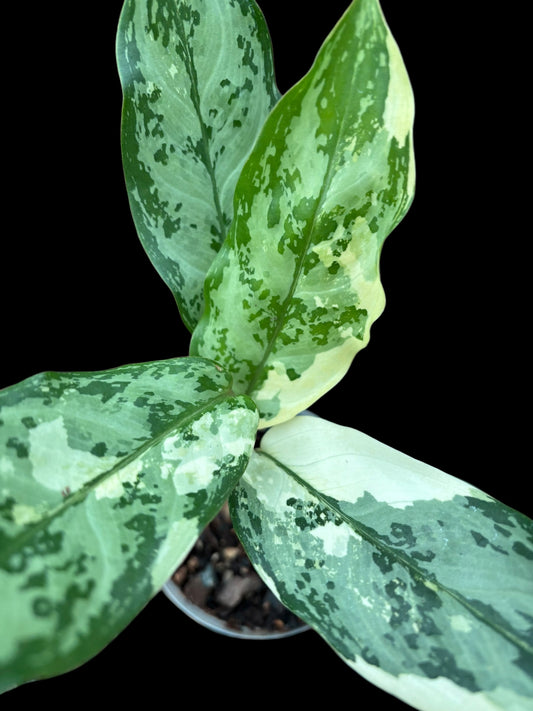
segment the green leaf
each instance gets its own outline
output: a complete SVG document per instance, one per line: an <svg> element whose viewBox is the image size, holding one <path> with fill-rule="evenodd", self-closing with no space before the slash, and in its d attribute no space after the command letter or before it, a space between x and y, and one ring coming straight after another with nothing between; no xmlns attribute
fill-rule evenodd
<svg viewBox="0 0 533 711"><path fill-rule="evenodd" d="M272 425L286 419L308 407L342 378L356 353L368 343L371 323L381 314L385 301L379 277L379 258L383 242L408 209L414 190L414 169L412 141L413 102L410 84L398 49L384 21L377 0L354 1L322 47L310 72L282 98L270 115L236 186L234 218L228 237L206 277L206 309L193 336L191 353L215 359L233 373L236 392L250 393L259 407L263 425Z"/></svg>
<svg viewBox="0 0 533 711"><path fill-rule="evenodd" d="M346 663L373 683L422 711L496 711L525 711L533 705L533 522L472 486L394 450L354 430L311 417L297 417L268 431L230 500L232 521L255 567L282 601L324 637Z"/></svg>
<svg viewBox="0 0 533 711"><path fill-rule="evenodd" d="M184 322L192 332L203 307L203 284L206 272L226 235L233 213L232 203L236 180L268 113L280 96L274 81L271 43L264 19L253 0L126 0L120 19L117 40L117 60L124 96L122 134L123 165L133 218L141 241L152 262L175 296Z"/></svg>
<svg viewBox="0 0 533 711"><path fill-rule="evenodd" d="M163 585L209 521L216 514L245 468L253 446L258 418L254 404L246 397L232 395L229 377L210 361L183 358L92 373L42 373L0 392L0 588L1 592L0 691L26 681L62 673L88 660L118 634Z"/></svg>

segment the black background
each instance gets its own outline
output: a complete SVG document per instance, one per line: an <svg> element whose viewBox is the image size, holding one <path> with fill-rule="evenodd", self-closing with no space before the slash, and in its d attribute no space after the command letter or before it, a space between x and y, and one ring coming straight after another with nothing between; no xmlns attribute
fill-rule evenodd
<svg viewBox="0 0 533 711"><path fill-rule="evenodd" d="M417 158L417 195L408 216L386 241L381 263L387 310L373 327L370 345L357 356L346 379L312 408L328 419L355 427L400 450L474 484L531 516L528 493L529 381L526 365L529 322L526 295L526 211L520 208L521 131L513 99L520 65L503 16L465 15L454 6L410 1L382 0L382 8L404 56L416 97L415 149ZM114 36L122 2L109 0L101 3L47 3L6 17L6 31L16 37L4 75L4 222L1 240L2 357L0 387L44 370L91 370L187 354L189 336L181 324L171 295L147 259L134 231L123 182L119 141L121 96L114 55ZM388 709L408 708L358 677L312 632L281 642L244 642L218 636L189 621L160 593L117 639L88 664L59 678L25 685L1 697L3 711L29 703L52 704L61 709L77 702L131 705L150 697L154 703L235 704L317 705L319 692L357 704L361 693ZM348 5L348 0L319 2L264 0L260 3L272 33L278 83L284 92L307 71L322 41Z"/></svg>

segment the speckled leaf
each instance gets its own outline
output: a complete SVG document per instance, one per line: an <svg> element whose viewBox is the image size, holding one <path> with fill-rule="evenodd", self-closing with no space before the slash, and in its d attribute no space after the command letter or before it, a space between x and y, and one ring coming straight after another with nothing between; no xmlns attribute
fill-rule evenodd
<svg viewBox="0 0 533 711"><path fill-rule="evenodd" d="M29 680L59 674L91 658L124 628L165 582L193 544L199 532L220 508L245 467L254 443L258 414L249 398L231 395L230 378L211 362L191 357L90 373L37 375L0 393L0 691Z"/></svg>
<svg viewBox="0 0 533 711"><path fill-rule="evenodd" d="M530 711L533 705L533 522L464 482L402 454L354 430L316 418L297 417L268 431L231 499L232 520L256 568L285 604L316 629L350 666L373 683L423 711Z"/></svg>
<svg viewBox="0 0 533 711"><path fill-rule="evenodd" d="M359 0L353 2L321 49L311 71L283 97L271 113L238 182L235 194L235 217L227 239L207 276L206 287L206 310L193 336L191 353L215 359L234 374L236 391L251 394L259 407L264 425L272 425L288 418L309 406L342 378L356 353L367 344L371 324L384 308L384 297L379 275L379 256L385 238L406 213L413 195L414 169L411 133L413 117L412 92L399 50L385 23L377 0Z"/></svg>
<svg viewBox="0 0 533 711"><path fill-rule="evenodd" d="M142 243L154 265L174 294L185 324L192 331L203 307L203 284L206 273L225 236L233 214L232 201L236 181L243 164L268 113L280 96L274 82L271 44L264 19L253 0L126 0L120 19L117 42L117 59L124 95L122 138L124 170L133 218Z"/></svg>

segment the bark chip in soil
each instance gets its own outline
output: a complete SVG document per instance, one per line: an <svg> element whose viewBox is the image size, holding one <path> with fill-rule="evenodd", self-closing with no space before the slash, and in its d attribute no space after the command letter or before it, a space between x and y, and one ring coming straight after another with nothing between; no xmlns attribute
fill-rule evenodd
<svg viewBox="0 0 533 711"><path fill-rule="evenodd" d="M283 632L299 628L305 624L278 600L254 570L232 526L228 508L226 503L223 508L204 530L186 559L175 572L172 578L188 599L205 611L224 621L228 627L238 630L245 628L270 632Z"/></svg>

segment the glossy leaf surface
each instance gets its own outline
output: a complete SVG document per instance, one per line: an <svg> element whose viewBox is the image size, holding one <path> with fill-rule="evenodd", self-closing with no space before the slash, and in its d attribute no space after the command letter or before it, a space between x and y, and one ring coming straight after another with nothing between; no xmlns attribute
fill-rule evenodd
<svg viewBox="0 0 533 711"><path fill-rule="evenodd" d="M230 502L233 522L256 568L285 604L316 629L350 666L373 683L423 711L525 711L533 706L533 522L464 482L402 454L354 430L316 418L300 417L268 430Z"/></svg>
<svg viewBox="0 0 533 711"><path fill-rule="evenodd" d="M193 544L197 536L222 505L246 466L254 442L258 413L249 398L232 396L229 377L209 361L186 358L128 366L105 372L68 374L44 373L0 392L0 587L1 591L0 686L2 690L32 679L54 675L75 667L95 654L123 629L165 582Z"/></svg>
<svg viewBox="0 0 533 711"><path fill-rule="evenodd" d="M203 306L203 284L206 272L226 235L233 213L232 201L236 180L269 111L279 96L274 80L270 40L264 19L254 0L126 0L120 19L117 42L117 58L124 96L122 139L124 170L133 218L142 243L154 265L174 294L186 327L194 329Z"/></svg>
<svg viewBox="0 0 533 711"><path fill-rule="evenodd" d="M356 353L367 344L371 325L384 308L384 295L379 276L379 258L383 242L408 209L415 189L412 140L413 98L405 67L376 0L354 1L322 47L310 72L280 100L270 115L236 186L234 218L229 235L212 267L206 280L206 310L193 336L191 353L215 359L234 374L236 391L251 394L259 407L264 425L272 425L304 410L342 378Z"/></svg>

